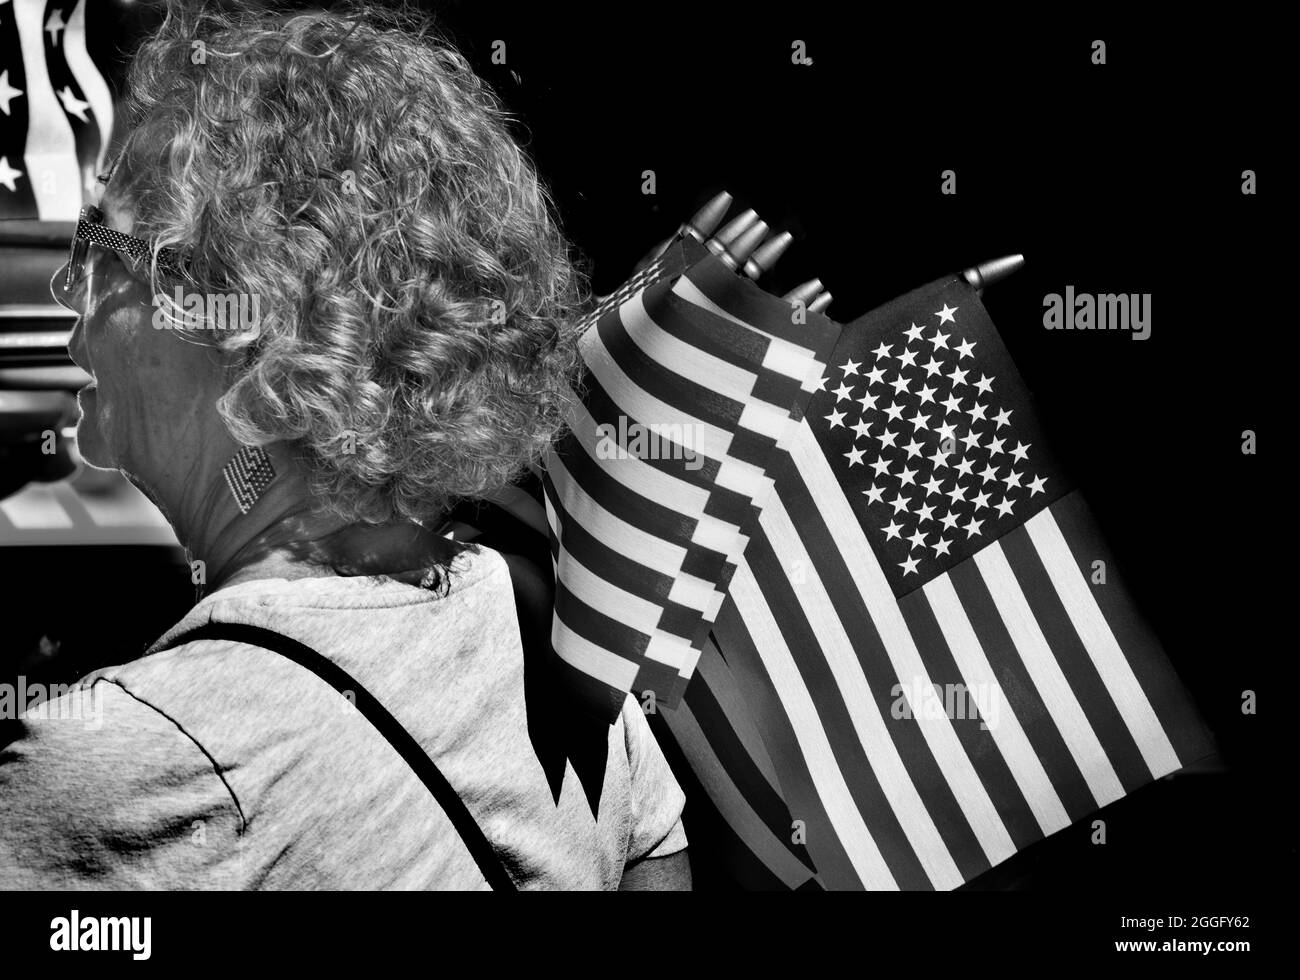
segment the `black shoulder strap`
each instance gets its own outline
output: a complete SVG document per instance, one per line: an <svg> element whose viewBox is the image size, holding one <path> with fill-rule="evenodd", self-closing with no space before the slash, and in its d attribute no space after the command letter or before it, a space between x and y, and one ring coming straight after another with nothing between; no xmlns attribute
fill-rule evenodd
<svg viewBox="0 0 1300 980"><path fill-rule="evenodd" d="M223 640L243 643L271 650L314 673L341 693L351 696L357 709L396 750L422 781L446 814L466 845L488 883L494 890L511 891L517 890L492 846L463 802L432 759L393 715L349 674L339 666L313 649L278 632L249 624L210 622L173 638L163 650L198 640Z"/></svg>

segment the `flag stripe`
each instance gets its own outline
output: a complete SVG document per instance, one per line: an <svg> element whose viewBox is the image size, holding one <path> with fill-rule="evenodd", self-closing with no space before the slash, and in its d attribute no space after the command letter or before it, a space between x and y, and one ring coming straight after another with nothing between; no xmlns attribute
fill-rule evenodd
<svg viewBox="0 0 1300 980"><path fill-rule="evenodd" d="M556 497L550 504L556 515L556 531L559 546L555 557L559 572L567 575L567 561L571 558L580 562L588 568L599 568L602 576L614 586L642 599L665 605L672 583L671 579L655 572L627 558L619 551L594 537L580 522L572 518ZM548 474L547 485L551 486Z"/></svg>
<svg viewBox="0 0 1300 980"><path fill-rule="evenodd" d="M757 327L719 305L709 298L697 283L684 277L675 283L673 289L676 294L719 317L724 318L768 340L769 344L763 366L801 382L806 376L805 358L814 357L812 349L801 346L793 336L781 337Z"/></svg>
<svg viewBox="0 0 1300 980"><path fill-rule="evenodd" d="M90 111L97 125L99 136L97 157L93 164L95 169L102 169L110 142L113 117L113 99L108 85L89 55L86 47L85 14L89 0L80 0L75 7L64 34L64 56L70 71L91 107Z"/></svg>
<svg viewBox="0 0 1300 980"><path fill-rule="evenodd" d="M901 888L957 887L950 877L960 873L951 856L959 847L978 856L979 844L920 730L924 708L915 704L911 720L891 718L891 702L898 679L850 581L851 571L839 565L830 533L817 525L815 508L796 491L793 480L782 480L781 499L770 503L760 519L767 540L755 536L746 554L757 581L770 585L764 594L783 628L790 630L786 643L803 654L797 661L817 699L823 722L863 813L868 814L877 842ZM802 582L790 580L787 567L806 569ZM925 884L910 880L917 861ZM860 624L852 637L843 628L844 621ZM784 507L799 515L798 534ZM975 874L988 869L987 861L971 867ZM811 551L822 565L815 569Z"/></svg>
<svg viewBox="0 0 1300 980"><path fill-rule="evenodd" d="M877 726L882 725L882 707L859 705L856 712L846 706L853 703L843 687L811 617L816 613L796 598L796 591L809 586L792 582L776 552L782 543L763 534L755 534L747 553L746 561L788 649L802 652L795 660L802 682L815 700L820 726L831 748L838 767L860 813L864 815L875 842L900 889L931 889L932 881L907 834L868 751L868 745L888 753L893 747L888 738L871 741L861 737L857 714L874 715ZM754 630L755 640L767 641L766 633Z"/></svg>
<svg viewBox="0 0 1300 980"><path fill-rule="evenodd" d="M974 562L968 561L953 567L947 573L973 631L995 674L1008 706L1019 720L1056 791L1057 796L1071 819L1096 809L1097 804L1047 706L1040 695L1003 622L981 574Z"/></svg>
<svg viewBox="0 0 1300 980"><path fill-rule="evenodd" d="M758 654L757 646L735 604L729 601L720 612L716 626L727 635L729 664L739 697L753 718L778 773L780 789L793 818L802 822L806 832L807 848L817 870L819 881L827 888L857 890L865 887L857 874L815 785L781 695L776 689Z"/></svg>
<svg viewBox="0 0 1300 980"><path fill-rule="evenodd" d="M631 452L618 457L616 443L594 456L590 456L589 442L579 437L571 452L559 455L566 468L581 469L581 489L606 512L628 522L657 539L667 542L691 541L691 545L683 549L679 571L686 570L689 561L691 575L713 578L721 573L730 556L694 542L698 539L724 541L734 549L734 540L724 532L739 532L735 525L717 527L721 522L704 514L702 505L698 514L667 506L632 489L618 475L629 468L620 464L637 464L637 455ZM575 420L579 431L596 434L581 418ZM641 472L655 473L645 468Z"/></svg>
<svg viewBox="0 0 1300 980"><path fill-rule="evenodd" d="M1004 536L1000 543L1035 619L1039 624L1071 687L1076 693L1090 724L1113 767L1126 794L1149 783L1153 778L1132 735L1128 730L1106 686L1076 632L1025 529L1020 527Z"/></svg>
<svg viewBox="0 0 1300 980"><path fill-rule="evenodd" d="M583 605L585 615L588 609L599 617L599 622L609 624L601 636L592 635L590 631L582 631L595 642L619 644L612 649L628 649L628 644L633 644L636 632L648 636L657 629L663 611L658 604L634 595L612 584L605 578L591 570L571 553L567 557L564 580L561 586L568 597L579 600ZM617 608L620 615L617 622L597 610ZM556 601L557 611L562 609L566 603L557 594Z"/></svg>
<svg viewBox="0 0 1300 980"><path fill-rule="evenodd" d="M743 408L743 402L736 397L736 392L724 386L721 377L717 386L699 384L690 375L700 373L700 369L674 362L670 369L644 350L636 341L631 328L635 327L642 335L651 323L648 318L625 323L622 318L638 304L634 299L620 309L619 315L603 318L595 328L612 363L628 378L635 378L639 388L660 404L667 405L689 404L692 408L692 418L713 428L721 434L715 458L732 454L730 448ZM669 419L656 413L638 415L638 420L661 425ZM740 397L746 397L753 386L751 380L740 389Z"/></svg>
<svg viewBox="0 0 1300 980"><path fill-rule="evenodd" d="M653 420L657 423L693 427L696 439L694 450L720 462L727 459L733 436L727 430L707 422L699 416L664 402L629 377L604 342L605 333L600 326L612 322L613 318L605 318L598 327L585 333L581 343L585 363L590 373L608 390L612 388L620 393L621 414L637 420Z"/></svg>
<svg viewBox="0 0 1300 980"><path fill-rule="evenodd" d="M1105 805L1124 796L1124 790L1082 707L1033 614L998 542L994 542L975 554L974 559L1005 626L1040 695L1058 724L1058 728L1098 804Z"/></svg>
<svg viewBox="0 0 1300 980"><path fill-rule="evenodd" d="M656 296L675 299L667 283L662 283L636 296L621 308L620 317L632 342L648 361L657 367L671 364L671 372L707 391L715 391L733 398L746 398L751 394L757 378L756 373L714 356L703 349L695 335L706 335L716 318L703 314L691 318L692 329L689 342L667 331L659 325L655 314L663 314L668 321L675 311L661 309Z"/></svg>
<svg viewBox="0 0 1300 980"><path fill-rule="evenodd" d="M1070 822L1069 817L998 679L948 574L943 574L925 585L924 592L948 647L956 659L964 682L977 688L995 690L1001 701L996 709L997 724L989 733L1022 793L1039 831L1036 836L1044 836L1062 828ZM981 712L990 718L995 714L993 710L985 709Z"/></svg>
<svg viewBox="0 0 1300 980"><path fill-rule="evenodd" d="M673 289L665 291L657 291L652 295L647 292L646 311L660 328L682 342L698 349L706 354L745 370L753 371L754 367L762 364L772 341L768 335L689 301Z"/></svg>
<svg viewBox="0 0 1300 980"><path fill-rule="evenodd" d="M1153 774L1162 775L1180 768L1177 756L1152 708L1089 589L1050 511L1046 509L1031 519L1025 526L1076 630L1088 651Z"/></svg>
<svg viewBox="0 0 1300 980"><path fill-rule="evenodd" d="M581 484L572 478L563 458L557 454L548 467L548 483L555 488L557 507L562 513L572 513L576 508L584 514L582 530L602 547L608 548L607 542L618 542L622 547L611 556L620 564L638 569L637 578L644 578L653 584L645 593L631 588L637 594L656 597L666 597L673 586L673 576L680 572L686 548L653 535L609 512L588 494ZM563 530L567 533L578 526L576 521L562 521ZM638 556L635 561L624 557L630 554ZM568 549L568 542L562 538L562 544Z"/></svg>
<svg viewBox="0 0 1300 980"><path fill-rule="evenodd" d="M23 94L14 95L7 103L7 109L0 109L0 174L6 181L0 184L0 218L37 219L39 214L29 175L26 171L25 154L29 128L29 117L27 91L29 87L25 78L26 66L17 24L7 11L12 10L11 5L0 10L0 70L6 86Z"/></svg>
<svg viewBox="0 0 1300 980"><path fill-rule="evenodd" d="M680 706L688 708L715 756L728 759L728 777L745 799L748 806L761 821L771 836L786 852L803 866L805 875L814 869L804 847L785 843L791 837L792 827L788 807L777 789L768 782L756 765L718 701L715 692L703 677L695 677L692 682L691 703ZM675 709L669 709L666 713L670 720Z"/></svg>
<svg viewBox="0 0 1300 980"><path fill-rule="evenodd" d="M705 488L683 483L679 478L663 472L647 464L646 460L633 453L611 455L600 459L601 470L643 499L661 501L655 505L668 513L704 516L708 495ZM577 437L576 441L586 452L586 447L596 445L600 437L595 420L584 405L577 405L570 421L570 428ZM671 506L661 503L671 500Z"/></svg>
<svg viewBox="0 0 1300 980"><path fill-rule="evenodd" d="M815 350L827 350L839 333L840 327L820 314L807 314L804 323L794 323L791 304L760 290L744 291L726 288L727 280L735 275L720 262L700 263L674 285L677 292L718 314L784 342L769 348L812 358ZM790 376L802 378L802 372Z"/></svg>
<svg viewBox="0 0 1300 980"><path fill-rule="evenodd" d="M26 95L28 126L25 155L26 174L36 200L41 220L76 220L81 204L81 181L78 169L75 139L70 125L51 84L45 58L44 29L44 5L39 3L13 3L26 79Z"/></svg>
<svg viewBox="0 0 1300 980"><path fill-rule="evenodd" d="M939 685L966 685L979 694L980 714L953 722L956 733L990 795L1002 821L1017 848L1022 848L1043 836L1043 830L998 741L998 728L1004 723L1006 702L982 651L978 651L977 668L963 669L955 657L928 591L921 595L913 594L900 603L910 631L915 638L930 677ZM947 579L941 576L952 600L944 618L949 630L964 623L965 631L954 637L954 645L968 638L973 641L973 634ZM1018 751L1028 753L1053 799L1055 794L1013 715L1012 721L1022 741ZM987 696L999 699L994 712L984 703ZM963 646L963 664L967 660Z"/></svg>
<svg viewBox="0 0 1300 980"><path fill-rule="evenodd" d="M761 638L755 645L755 650L780 697L820 799L858 877L867 888L894 890L898 886L846 783L822 724L815 701L805 685L794 660L747 564L742 563L732 580L732 594L738 610L751 629L757 629Z"/></svg>
<svg viewBox="0 0 1300 980"><path fill-rule="evenodd" d="M724 499L720 501L715 500L717 475L721 467L720 460L700 456L704 464L698 469L693 470L685 466L683 459L666 459L658 457L643 457L639 459L642 464L660 472L666 479L683 484L683 491L690 487L706 494L710 505L734 513L743 513L749 502L747 498L729 491L722 491ZM617 431L620 417L627 417L594 375L588 374L583 383L583 402L594 423L610 425ZM558 448L562 451L571 451L571 439L565 439Z"/></svg>
<svg viewBox="0 0 1300 980"><path fill-rule="evenodd" d="M552 621L552 644L554 649L567 663L612 688L628 691L635 682L638 670L638 664L614 654L607 649L591 643L568 627L560 616L556 614Z"/></svg>
<svg viewBox="0 0 1300 980"><path fill-rule="evenodd" d="M78 20L75 15L64 23L62 31L44 33L46 70L57 98L61 96L60 105L73 135L78 167L78 182L76 186L76 197L80 200L93 179L94 172L103 152L100 127L97 120L93 118L93 106L83 98L84 93L66 58L67 48ZM46 5L46 19L61 6L61 0L49 0ZM79 25L84 28L84 21Z"/></svg>
<svg viewBox="0 0 1300 980"><path fill-rule="evenodd" d="M747 754L774 792L780 793L780 781L760 733L754 723L751 713L741 697L733 674L713 640L709 638L705 643L699 660L698 671L712 692L724 716L728 718L735 734L741 741Z"/></svg>
<svg viewBox="0 0 1300 980"><path fill-rule="evenodd" d="M684 703L677 708L663 712L663 718L693 771L701 782L722 817L745 845L754 849L756 858L788 888L797 888L813 874L785 848L768 823L753 810L744 794L731 779L735 767L724 766L713 750L714 743L701 729L689 706Z"/></svg>
<svg viewBox="0 0 1300 980"><path fill-rule="evenodd" d="M697 454L696 459L703 463L697 468L688 467L684 458L642 457L639 462L659 471L668 479L704 490L708 495L704 513L721 521L738 526L747 523L756 512L752 499L744 490L754 490L751 466L743 473L733 475L728 462ZM595 375L588 375L584 385L584 401L593 419L617 429L620 417L629 418L604 390ZM557 454L573 453L572 439L566 439L556 450ZM770 480L762 479L762 489L770 489ZM662 499L674 499L671 494ZM744 486L747 479L751 485Z"/></svg>
<svg viewBox="0 0 1300 980"><path fill-rule="evenodd" d="M1122 649L1129 652L1128 660L1176 749L1180 760L1185 766L1213 750L1213 739L1198 715L1181 679L1161 650L1161 646L1154 632L1140 613L1120 577L1117 564L1095 524L1081 495L1073 492L1052 505L1053 518L1070 547L1080 573L1087 582L1094 560L1104 560L1107 571L1107 585L1094 587L1091 592Z"/></svg>

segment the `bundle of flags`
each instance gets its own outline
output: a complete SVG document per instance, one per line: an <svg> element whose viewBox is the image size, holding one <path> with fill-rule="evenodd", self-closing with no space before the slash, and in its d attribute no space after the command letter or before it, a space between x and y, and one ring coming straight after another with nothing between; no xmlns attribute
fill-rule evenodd
<svg viewBox="0 0 1300 980"><path fill-rule="evenodd" d="M736 273L699 242L685 236L594 313L580 343L586 370L581 401L567 435L546 461L544 488L556 587L552 642L560 667L590 709L611 722L632 690L650 707L678 705L747 544L746 531L773 493L773 463L798 432L799 420L822 375L838 328L823 315L796 310Z"/></svg>
<svg viewBox="0 0 1300 980"><path fill-rule="evenodd" d="M87 51L86 10L89 0L0 0L0 219L34 219L50 221L75 221L83 203L93 197L95 176L102 169L110 141L114 116L114 103L109 85Z"/></svg>
<svg viewBox="0 0 1300 980"><path fill-rule="evenodd" d="M1039 427L1031 399L974 288L959 276L940 278L844 326L770 295L690 237L682 237L592 313L581 344L587 375L571 431L547 461L541 485L556 589L551 648L571 690L592 714L610 721L629 692L639 697L699 815L724 828L729 872L747 887L803 889L952 889L1139 787L1213 752L1213 741L1153 633L1146 625L1084 503Z"/></svg>

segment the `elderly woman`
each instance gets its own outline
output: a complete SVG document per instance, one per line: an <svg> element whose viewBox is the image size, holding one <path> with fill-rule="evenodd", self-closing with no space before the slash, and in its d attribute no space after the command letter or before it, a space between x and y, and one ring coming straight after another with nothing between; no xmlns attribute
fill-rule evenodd
<svg viewBox="0 0 1300 980"><path fill-rule="evenodd" d="M535 171L508 133L499 105L454 50L373 12L279 16L174 10L132 64L130 129L96 208L80 221L69 263L52 282L57 300L78 314L69 353L94 379L80 394L79 449L92 466L119 469L161 508L187 550L202 599L140 659L87 676L71 696L28 713L0 755L0 886L68 888L622 888L688 885L681 793L634 699L598 737L599 785L584 787L570 763L553 779L537 750L539 724L565 724L563 700L525 701L525 638L547 635L546 570L496 549L458 544L440 532L451 504L492 494L537 460L561 428L576 362L573 320L584 289Z"/></svg>

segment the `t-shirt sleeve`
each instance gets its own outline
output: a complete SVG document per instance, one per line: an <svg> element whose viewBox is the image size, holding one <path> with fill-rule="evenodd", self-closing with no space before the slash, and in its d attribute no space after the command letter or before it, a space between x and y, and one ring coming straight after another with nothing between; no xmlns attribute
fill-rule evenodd
<svg viewBox="0 0 1300 980"><path fill-rule="evenodd" d="M204 750L178 724L113 682L101 679L48 701L3 724L0 739L0 887L15 889L178 889L226 886L244 824L236 801Z"/></svg>
<svg viewBox="0 0 1300 980"><path fill-rule="evenodd" d="M664 857L682 850L688 845L681 818L686 799L664 756L635 697L629 695L622 712L631 782L631 826L626 864L650 857Z"/></svg>

